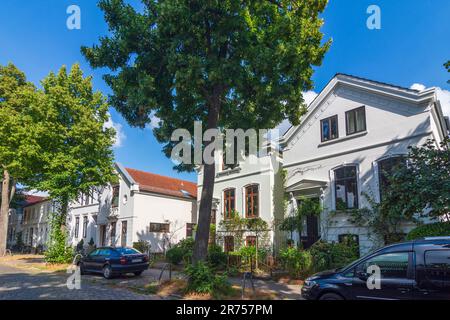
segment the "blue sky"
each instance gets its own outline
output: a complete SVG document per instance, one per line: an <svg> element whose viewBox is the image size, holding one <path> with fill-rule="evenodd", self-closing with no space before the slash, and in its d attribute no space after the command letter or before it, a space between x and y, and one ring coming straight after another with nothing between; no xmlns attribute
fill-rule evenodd
<svg viewBox="0 0 450 320"><path fill-rule="evenodd" d="M414 84L441 87L444 99L448 100L450 107L450 94L447 82L450 76L442 66L445 61L450 60L450 20L448 16L450 9L450 1L446 0L357 0L331 0L323 16L325 23L323 30L326 39L333 38L333 44L324 61L323 65L318 68L313 78L315 85L314 91L318 93L337 72L341 72L408 87ZM0 64L12 62L27 74L29 80L37 83L51 71L56 71L63 65L69 66L76 62L80 63L86 75L92 75L95 88L108 95L111 91L102 80L103 70L92 70L80 53L80 45L91 45L98 42L98 37L108 33L101 11L97 8L95 0L29 0L22 2L15 0L2 0L0 4ZM116 160L126 166L174 177L195 181L195 174L179 173L172 170L173 163L162 154L161 147L156 141L149 129L143 130L129 127L117 112L111 110L112 119L116 128L121 132L119 144L115 149ZM68 30L66 26L67 7L74 4L81 8L81 30ZM366 26L366 21L369 15L365 12L370 4L378 5L381 10L381 30L369 30ZM137 5L140 1L128 1Z"/></svg>

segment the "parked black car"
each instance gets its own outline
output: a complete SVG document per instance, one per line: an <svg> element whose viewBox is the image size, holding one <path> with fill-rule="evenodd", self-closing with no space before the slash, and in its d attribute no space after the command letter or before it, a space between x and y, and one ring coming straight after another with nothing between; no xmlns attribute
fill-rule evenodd
<svg viewBox="0 0 450 320"><path fill-rule="evenodd" d="M112 247L102 247L95 250L85 257L82 257L78 263L82 275L89 272L100 273L107 279L109 279L116 275L128 273L133 273L137 276L141 275L144 270L148 269L149 265L149 261L148 256L133 248L119 247L116 248Z"/></svg>
<svg viewBox="0 0 450 320"><path fill-rule="evenodd" d="M307 279L302 289L302 296L309 300L429 300L450 300L450 237L434 237L386 246L340 269L318 273ZM380 289L369 289L367 282L370 276L367 272L367 268L374 265L378 266L381 272Z"/></svg>

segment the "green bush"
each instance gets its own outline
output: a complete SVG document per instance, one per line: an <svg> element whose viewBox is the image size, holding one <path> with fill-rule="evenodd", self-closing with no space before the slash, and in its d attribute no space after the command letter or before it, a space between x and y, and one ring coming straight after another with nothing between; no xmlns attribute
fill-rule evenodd
<svg viewBox="0 0 450 320"><path fill-rule="evenodd" d="M144 240L139 240L138 242L134 242L133 244L133 248L134 248L142 253L148 253L150 250L151 246L149 242Z"/></svg>
<svg viewBox="0 0 450 320"><path fill-rule="evenodd" d="M213 269L203 262L199 262L195 265L188 265L185 270L185 274L189 277L188 285L186 289L187 292L190 292L206 294L212 294L214 297L219 298L223 295L229 294L231 290L231 286L227 279L227 275L216 275L213 270Z"/></svg>
<svg viewBox="0 0 450 320"><path fill-rule="evenodd" d="M209 265L213 268L217 269L221 269L225 267L227 263L227 254L222 251L222 247L217 245L210 245L208 249L208 254L207 258Z"/></svg>
<svg viewBox="0 0 450 320"><path fill-rule="evenodd" d="M242 263L247 264L249 265L251 261L253 265L255 265L256 259L256 247L254 246L244 246L239 249L240 250L231 254L236 255L241 257L241 259ZM269 252L269 249L263 247L259 247L261 248L258 248L258 262L264 262Z"/></svg>
<svg viewBox="0 0 450 320"><path fill-rule="evenodd" d="M413 240L422 238L426 237L449 236L450 236L450 222L437 222L439 223L435 223L422 225L410 231L407 236L407 240Z"/></svg>
<svg viewBox="0 0 450 320"><path fill-rule="evenodd" d="M320 271L342 267L359 258L359 254L357 244L345 243L347 244L339 243L330 243L323 241L317 241L309 250L313 259L313 263L315 271Z"/></svg>
<svg viewBox="0 0 450 320"><path fill-rule="evenodd" d="M180 264L183 259L185 253L183 249L182 248L178 246L175 246L171 248L166 252L166 259L171 263L175 265L176 265Z"/></svg>
<svg viewBox="0 0 450 320"><path fill-rule="evenodd" d="M44 253L45 257L45 261L49 263L67 263L71 262L74 256L74 252L73 248L67 245L67 232L65 228L62 223L63 218L59 215L53 213L50 217L50 234L47 251Z"/></svg>
<svg viewBox="0 0 450 320"><path fill-rule="evenodd" d="M280 251L280 259L283 266L293 277L298 278L306 277L311 274L313 264L313 260L310 251L300 250L294 247L290 247Z"/></svg>

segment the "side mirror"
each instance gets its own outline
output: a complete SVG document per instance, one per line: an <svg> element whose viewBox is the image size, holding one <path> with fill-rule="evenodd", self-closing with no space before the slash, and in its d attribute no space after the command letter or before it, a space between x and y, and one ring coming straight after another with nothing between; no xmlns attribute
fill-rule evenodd
<svg viewBox="0 0 450 320"><path fill-rule="evenodd" d="M368 277L369 279L369 274L365 272L361 271L358 271L356 274L359 279L363 281L367 281Z"/></svg>

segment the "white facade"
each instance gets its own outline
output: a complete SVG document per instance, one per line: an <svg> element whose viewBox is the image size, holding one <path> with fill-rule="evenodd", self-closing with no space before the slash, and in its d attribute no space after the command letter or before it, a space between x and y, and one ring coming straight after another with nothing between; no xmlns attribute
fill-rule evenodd
<svg viewBox="0 0 450 320"><path fill-rule="evenodd" d="M245 185L254 184L260 185L260 217L270 222L276 217L289 215L296 209L298 202L302 197L315 198L322 203L324 209L319 218L306 219L302 239L293 239L304 244L310 244L320 238L327 241L338 241L341 235L354 235L358 237L361 254L365 253L380 243L369 234L367 229L353 225L350 221L350 216L342 209L342 204L351 209L370 207L363 194L369 194L378 202L380 198L379 165L381 160L408 154L408 146L420 146L428 139L434 139L438 145L449 132L434 87L421 92L338 73L309 106L307 114L302 117L300 125L289 129L280 141L284 157L270 158L270 163L279 162L287 173L286 181L284 187L277 180L277 175L270 171L270 166L242 164L237 169L221 170L221 155L217 159L214 199L219 221L223 217L224 191L233 187L236 191L236 210L242 213L245 206L243 201ZM277 213L285 194L290 200L286 213ZM274 228L274 249L284 240L276 240L284 235ZM344 172L355 177L349 180L336 179L336 174L340 175ZM201 186L203 177L200 170L198 178L199 189L198 197L200 200ZM412 225L404 225L404 233L408 232ZM330 134L324 140L323 134ZM322 123L332 118L327 124ZM331 131L331 124L335 130Z"/></svg>
<svg viewBox="0 0 450 320"><path fill-rule="evenodd" d="M68 222L70 226L70 244L74 246L82 239L85 245L92 239L97 246L131 246L140 240L149 241L152 252L163 252L172 245L187 237L187 229L192 230L192 224L196 222L196 195L185 191L183 187L195 188L195 184L188 182L160 176L125 168L118 164L116 168L118 175L118 183L114 186L108 186L95 190L86 202L86 196L71 205ZM168 190L161 186L167 186Z"/></svg>
<svg viewBox="0 0 450 320"><path fill-rule="evenodd" d="M292 198L291 208L296 206L295 199L301 196L319 197L325 210L320 217L320 237L328 241L339 241L339 235L351 234L358 236L361 252L365 253L374 247L376 240L364 229L351 224L348 214L336 206L337 198L344 198L345 186L335 183L337 169L347 166L353 166L356 170L356 193L346 193L352 197L350 206L356 208L370 207L362 193L372 195L378 202L380 197L379 164L381 160L400 155L407 155L409 146L422 145L428 139L435 139L439 144L448 133L443 115L434 88L419 92L345 75L337 75L310 105L307 114L303 117L301 125L290 129L284 136L284 168L288 171L286 189ZM362 107L365 111L365 129L353 134L347 132L347 112ZM321 129L321 120L337 116L338 138L322 142ZM403 231L407 232L413 226L405 224ZM329 212L337 210L337 215L330 216Z"/></svg>
<svg viewBox="0 0 450 320"><path fill-rule="evenodd" d="M283 219L284 215L282 202L283 198L281 172L282 159L277 151L273 151L263 156L258 156L248 157L235 168L224 168L222 154L217 153L216 162L216 177L214 186L213 201L213 210L212 215L215 216L216 226L216 240L219 244L224 245L224 232L219 228L221 221L225 220L225 192L231 189L234 190L234 209L242 218L247 217L246 199L246 188L250 186L256 186L258 191L257 202L258 212L258 216L266 222L271 231L268 234L270 242L269 247L273 250L277 250L285 239L276 229L277 223ZM198 169L198 194L197 198L200 199L202 189L203 175L202 167ZM248 236L252 236L253 232L247 232L244 236L243 241ZM234 246L236 250L243 244L239 244L234 241Z"/></svg>
<svg viewBox="0 0 450 320"><path fill-rule="evenodd" d="M50 200L44 200L37 203L26 206L23 209L23 215L21 223L22 240L23 240L25 246L33 248L42 247L40 248L45 249L50 235L50 215L54 210L54 203Z"/></svg>

